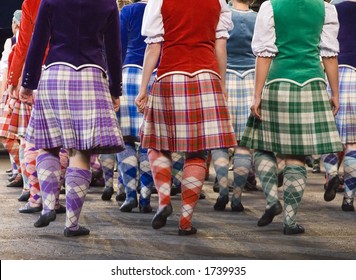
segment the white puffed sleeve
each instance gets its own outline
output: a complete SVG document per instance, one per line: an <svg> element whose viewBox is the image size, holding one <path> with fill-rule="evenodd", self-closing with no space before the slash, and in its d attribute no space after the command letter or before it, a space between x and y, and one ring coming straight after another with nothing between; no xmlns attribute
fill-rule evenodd
<svg viewBox="0 0 356 280"><path fill-rule="evenodd" d="M156 43L164 41L163 37L165 33L164 31L163 20L161 10L163 0L156 0L154 1L152 0L147 3L144 13L142 24L141 32L142 36L146 36L147 37L145 41L148 44L152 43Z"/></svg>
<svg viewBox="0 0 356 280"><path fill-rule="evenodd" d="M337 39L339 28L339 24L337 12L335 6L325 2L325 19L322 31L321 38L319 46L320 50L320 56L325 57L333 57L338 55L339 49L339 44Z"/></svg>
<svg viewBox="0 0 356 280"><path fill-rule="evenodd" d="M216 34L216 38L229 38L229 34L228 32L233 29L234 26L231 17L232 17L232 13L225 0L219 0L221 6L221 10L220 17L217 27Z"/></svg>
<svg viewBox="0 0 356 280"><path fill-rule="evenodd" d="M275 43L276 41L275 26L273 14L273 10L270 1L265 1L261 6L259 11L257 15L255 26L254 33L251 46L252 46L252 50L255 56L266 57L274 57L278 53L278 49Z"/></svg>

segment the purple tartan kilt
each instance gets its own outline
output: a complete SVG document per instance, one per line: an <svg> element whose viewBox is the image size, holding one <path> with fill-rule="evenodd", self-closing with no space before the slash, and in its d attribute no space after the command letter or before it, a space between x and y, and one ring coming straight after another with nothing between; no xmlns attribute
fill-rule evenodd
<svg viewBox="0 0 356 280"><path fill-rule="evenodd" d="M110 95L107 80L100 69L93 67L87 67L77 71L70 67L63 65L55 65L43 71L39 85L34 107L31 117L26 136L27 141L34 144L36 148L45 149L60 147L67 149L86 150L91 150L94 154L107 153L115 153L124 149L123 140Z"/></svg>
<svg viewBox="0 0 356 280"><path fill-rule="evenodd" d="M356 69L350 66L344 65L339 65L339 94L340 108L338 113L336 116L336 123L342 143L344 144L351 143L356 143ZM329 93L331 92L329 88Z"/></svg>
<svg viewBox="0 0 356 280"><path fill-rule="evenodd" d="M141 143L143 148L150 148L175 152L190 152L236 146L236 141L225 99L222 92L219 78L214 74L207 72L203 72L192 77L181 74L168 75L153 83L145 110L143 124L141 130Z"/></svg>

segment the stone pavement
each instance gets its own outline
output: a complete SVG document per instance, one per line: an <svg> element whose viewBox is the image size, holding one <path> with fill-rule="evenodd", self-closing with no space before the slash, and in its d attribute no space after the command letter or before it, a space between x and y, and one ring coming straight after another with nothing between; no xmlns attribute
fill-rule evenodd
<svg viewBox="0 0 356 280"><path fill-rule="evenodd" d="M140 214L137 207L132 213L121 213L114 198L110 201L101 201L102 187L92 187L89 191L81 216L80 224L87 226L91 231L90 235L85 237L65 238L63 234L65 215L57 215L57 219L45 228L34 228L33 223L37 220L38 214L19 214L18 209L25 203L16 201L22 189L16 188L7 188L5 170L9 167L7 156L1 155L0 163L0 259L5 260L35 259L86 260L187 260L192 259L220 260L224 259L233 260L303 260L347 259L356 260L356 213L341 211L342 194L338 193L336 198L331 202L324 202L323 195L324 173L314 174L308 168L308 183L298 215L298 222L306 228L305 234L293 236L285 236L282 232L282 215L276 217L273 223L265 227L257 227L257 221L264 212L265 202L262 191L252 192L243 192L243 204L246 210L242 213L233 213L228 209L223 212L214 211L213 208L217 195L212 189L215 176L211 167L210 179L205 182L203 190L207 199L199 201L193 219L194 226L198 228L198 235L183 237L177 235L180 204L180 194L172 197L174 211L164 228L157 230L151 229L151 220L154 213ZM152 207L157 208L157 195L152 195ZM65 197L61 195L61 202L65 204Z"/></svg>

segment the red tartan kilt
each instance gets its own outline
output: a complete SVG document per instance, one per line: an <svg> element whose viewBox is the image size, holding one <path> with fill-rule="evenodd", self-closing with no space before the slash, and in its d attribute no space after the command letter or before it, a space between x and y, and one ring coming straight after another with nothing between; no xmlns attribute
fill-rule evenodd
<svg viewBox="0 0 356 280"><path fill-rule="evenodd" d="M214 74L207 72L203 72L192 77L181 74L168 75L159 80L155 81L151 89L149 97L144 114L144 120L141 130L141 141L143 148L150 148L175 152L190 152L220 148L225 147L232 147L236 145L235 137L225 99L222 92L219 78Z"/></svg>

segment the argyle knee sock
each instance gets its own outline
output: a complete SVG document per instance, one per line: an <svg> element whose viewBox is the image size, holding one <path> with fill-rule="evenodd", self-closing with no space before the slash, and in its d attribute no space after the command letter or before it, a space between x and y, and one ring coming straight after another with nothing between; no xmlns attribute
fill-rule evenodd
<svg viewBox="0 0 356 280"><path fill-rule="evenodd" d="M146 206L150 205L150 199L152 190L154 186L151 168L150 165L147 153L147 149L143 149L139 146L140 159L140 163L139 167L141 188L140 191L140 197L139 202L141 206Z"/></svg>
<svg viewBox="0 0 356 280"><path fill-rule="evenodd" d="M325 154L321 156L322 160L323 160L323 164L327 174L328 178L334 177L334 176L338 175L338 154L336 153L331 153L329 154Z"/></svg>
<svg viewBox="0 0 356 280"><path fill-rule="evenodd" d="M258 176L261 182L262 187L266 198L267 204L266 209L268 209L272 206L278 201L277 172L278 171L276 158L273 152L268 152L260 150L256 150L254 154L254 159L255 169Z"/></svg>
<svg viewBox="0 0 356 280"><path fill-rule="evenodd" d="M13 174L18 174L18 172L17 167L15 163L12 155L10 154L9 153L10 165L11 163L12 174L15 175Z"/></svg>
<svg viewBox="0 0 356 280"><path fill-rule="evenodd" d="M92 172L97 172L101 171L102 167L101 168L101 164L99 160L99 155L95 154L92 154L90 158L90 165Z"/></svg>
<svg viewBox="0 0 356 280"><path fill-rule="evenodd" d="M284 174L284 224L289 227L296 227L296 216L300 203L302 199L306 183L307 175L305 166L292 165L288 165L285 167Z"/></svg>
<svg viewBox="0 0 356 280"><path fill-rule="evenodd" d="M185 162L183 170L182 191L182 203L181 214L179 224L179 228L185 230L190 230L191 228L193 212L199 198L204 181L205 177L206 169L206 163L204 159L200 158L188 158Z"/></svg>
<svg viewBox="0 0 356 280"><path fill-rule="evenodd" d="M180 152L176 152L172 153L172 186L174 186L177 188L181 189L181 185L183 172L183 168L185 159L184 154Z"/></svg>
<svg viewBox="0 0 356 280"><path fill-rule="evenodd" d="M229 149L217 149L211 151L212 157L212 161L215 169L217 181L219 186L219 196L229 196L228 181L229 157L228 150Z"/></svg>
<svg viewBox="0 0 356 280"><path fill-rule="evenodd" d="M78 230L79 226L78 223L80 215L89 186L91 179L91 171L89 170L73 167L68 167L65 177L66 185L66 227L73 231Z"/></svg>
<svg viewBox="0 0 356 280"><path fill-rule="evenodd" d="M99 157L100 161L102 165L102 169L104 174L105 186L108 187L113 187L114 174L114 170L116 161L116 154L101 154Z"/></svg>
<svg viewBox="0 0 356 280"><path fill-rule="evenodd" d="M26 172L26 168L25 153L26 141L23 139L20 140L19 154L20 166L21 166L23 182L23 192L28 191L30 190L29 181L28 176L29 178L29 174Z"/></svg>
<svg viewBox="0 0 356 280"><path fill-rule="evenodd" d="M65 181L65 176L67 168L69 164L69 156L67 150L61 148L59 154L60 161L61 167L61 174L60 181L57 192L56 193L56 200L55 209L58 209L60 206L59 199L61 188L64 187Z"/></svg>
<svg viewBox="0 0 356 280"><path fill-rule="evenodd" d="M12 168L18 171L17 172L19 175L21 172L21 167L19 154L20 144L18 140L16 139L14 139L4 138L2 142L5 148L6 148L8 152L11 156L13 160L16 167L17 168Z"/></svg>
<svg viewBox="0 0 356 280"><path fill-rule="evenodd" d="M137 180L138 162L136 150L134 145L125 144L125 150L117 154L118 162L118 166L120 170L125 188L126 196L126 200L131 200L137 198L137 194L136 190L137 186Z"/></svg>
<svg viewBox="0 0 356 280"><path fill-rule="evenodd" d="M60 160L59 157L47 152L40 154L37 158L37 165L36 167L38 179L40 185L42 197L42 203L43 207L42 214L46 214L50 211L55 209L56 193L58 189L60 180L61 172Z"/></svg>
<svg viewBox="0 0 356 280"><path fill-rule="evenodd" d="M344 195L344 202L348 204L353 204L354 196L355 198L356 186L356 150L349 150L345 152L344 163L344 184L345 188Z"/></svg>
<svg viewBox="0 0 356 280"><path fill-rule="evenodd" d="M30 196L29 200L31 208L32 207L39 207L42 203L42 199L39 181L38 182L36 167L36 159L38 155L38 149L37 149L31 144L27 142L25 147L24 156L26 171L28 175L28 178L30 190Z"/></svg>
<svg viewBox="0 0 356 280"><path fill-rule="evenodd" d="M251 166L251 155L249 154L241 154L235 153L234 156L234 171L233 169L234 175L234 186L233 195L231 201L232 205L237 205L242 202L241 201L241 197L242 191L246 183L249 173Z"/></svg>
<svg viewBox="0 0 356 280"><path fill-rule="evenodd" d="M159 203L159 210L171 203L170 193L171 187L172 161L170 155L166 155L159 151L152 149L148 149L148 156L152 172L154 183L158 193Z"/></svg>

